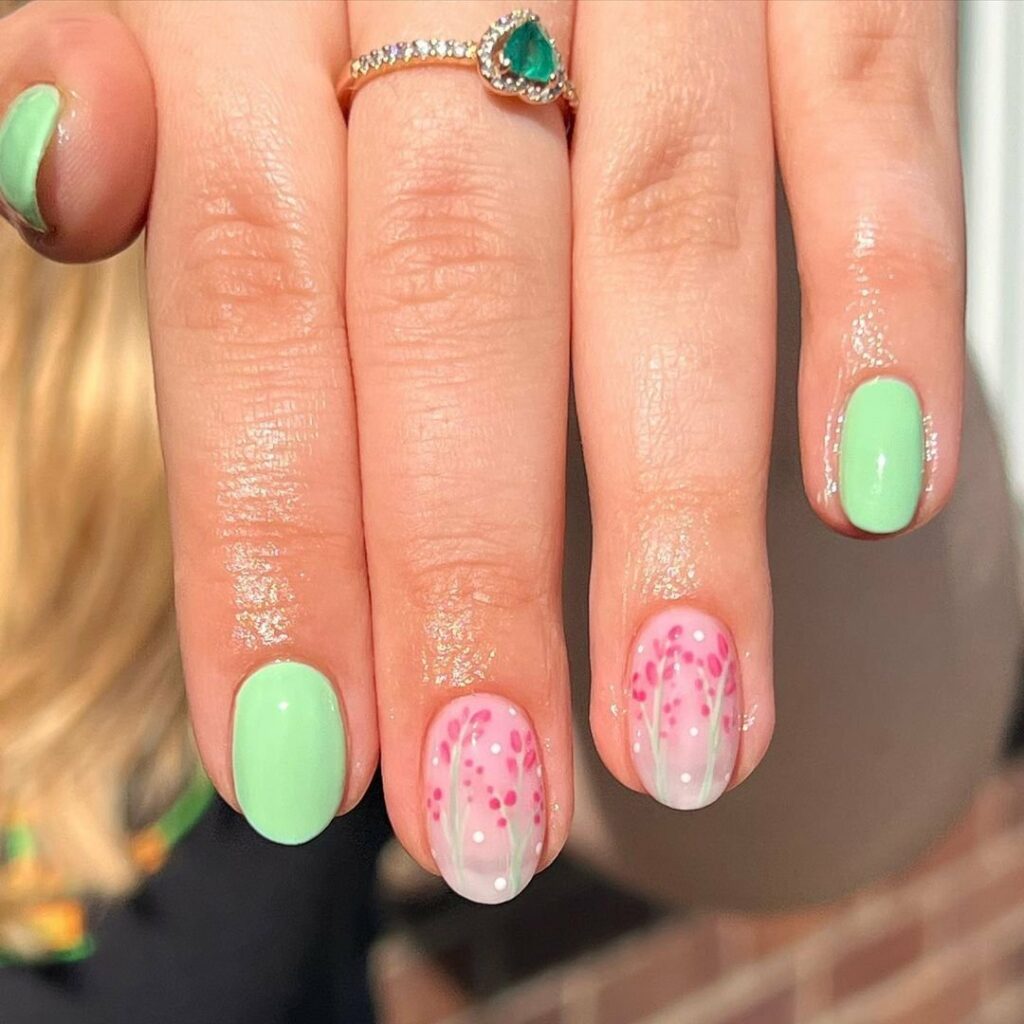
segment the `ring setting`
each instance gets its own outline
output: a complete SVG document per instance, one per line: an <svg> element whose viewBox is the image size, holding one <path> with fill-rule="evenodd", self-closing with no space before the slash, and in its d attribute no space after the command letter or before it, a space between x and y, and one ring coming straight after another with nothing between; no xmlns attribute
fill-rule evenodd
<svg viewBox="0 0 1024 1024"><path fill-rule="evenodd" d="M364 83L383 74L424 63L475 66L486 86L496 94L516 97L530 104L543 105L560 102L568 124L579 101L558 46L545 29L536 13L526 8L509 11L490 24L478 41L436 38L394 43L377 48L352 60L338 91L343 110L347 113L354 93Z"/></svg>

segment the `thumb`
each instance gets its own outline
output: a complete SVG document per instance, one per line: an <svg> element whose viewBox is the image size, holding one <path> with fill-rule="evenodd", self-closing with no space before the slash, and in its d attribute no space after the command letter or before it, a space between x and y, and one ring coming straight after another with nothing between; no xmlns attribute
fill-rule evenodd
<svg viewBox="0 0 1024 1024"><path fill-rule="evenodd" d="M143 225L152 182L155 150L155 112L151 81L146 63L129 29L94 3L68 5L32 4L0 21L0 210L33 248L51 259L68 262L89 261L109 256L130 243Z"/></svg>

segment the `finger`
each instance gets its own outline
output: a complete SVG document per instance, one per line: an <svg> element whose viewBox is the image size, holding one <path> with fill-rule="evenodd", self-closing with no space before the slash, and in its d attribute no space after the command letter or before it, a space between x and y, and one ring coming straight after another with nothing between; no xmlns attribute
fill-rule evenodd
<svg viewBox="0 0 1024 1024"><path fill-rule="evenodd" d="M709 2L623 2L580 5L574 59L582 98L574 149L574 373L594 521L594 546L591 589L592 727L601 756L617 778L675 808L703 807L752 770L767 746L772 727L770 590L765 553L764 521L774 373L774 300L773 168L761 4ZM603 60L613 51L626 67L643 67L643 75L608 76ZM742 733L744 711L751 727Z"/></svg>
<svg viewBox="0 0 1024 1024"><path fill-rule="evenodd" d="M119 20L96 3L50 4L30 4L0 22L0 209L35 249L52 259L75 262L105 258L127 245L141 229L151 189L155 148L155 114L149 71L133 35Z"/></svg>
<svg viewBox="0 0 1024 1024"><path fill-rule="evenodd" d="M806 490L817 512L831 527L849 533L889 534L928 521L948 499L956 473L961 419L964 294L963 216L956 126L955 61L956 11L953 2L898 0L811 5L778 0L770 5L770 48L777 141L798 249L804 311L800 385L801 443Z"/></svg>
<svg viewBox="0 0 1024 1024"><path fill-rule="evenodd" d="M389 811L399 837L422 864L439 869L458 892L481 902L511 899L528 882L540 860L552 858L564 841L571 813L571 743L559 593L568 361L569 194L565 132L558 111L491 95L473 70L426 66L403 70L363 85L352 106L348 308L357 389L367 546L372 589L383 772ZM354 54L394 41L428 38L476 39L501 9L488 1L453 4L379 4L359 1L349 5ZM544 3L536 9L564 49L572 17L569 4Z"/></svg>
<svg viewBox="0 0 1024 1024"><path fill-rule="evenodd" d="M160 162L148 224L150 303L160 418L170 494L178 619L190 704L202 758L218 787L266 837L291 844L309 839L358 799L372 776L377 754L367 590L362 543L354 413L341 304L344 133L332 86L346 50L343 9L336 3L262 3L256 20L248 4L199 3L126 5L153 69L160 119Z"/></svg>

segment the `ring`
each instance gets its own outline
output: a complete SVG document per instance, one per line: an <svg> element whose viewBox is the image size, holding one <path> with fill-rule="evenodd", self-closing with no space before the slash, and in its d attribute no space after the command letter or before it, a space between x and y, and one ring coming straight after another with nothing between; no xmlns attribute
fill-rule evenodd
<svg viewBox="0 0 1024 1024"><path fill-rule="evenodd" d="M538 105L560 103L568 132L578 103L578 97L557 46L542 25L537 14L528 9L518 9L505 14L490 25L477 42L436 38L394 43L377 48L352 60L338 88L338 98L346 118L356 90L368 81L388 73L423 64L446 64L476 68L488 88L497 94L516 97L528 103Z"/></svg>

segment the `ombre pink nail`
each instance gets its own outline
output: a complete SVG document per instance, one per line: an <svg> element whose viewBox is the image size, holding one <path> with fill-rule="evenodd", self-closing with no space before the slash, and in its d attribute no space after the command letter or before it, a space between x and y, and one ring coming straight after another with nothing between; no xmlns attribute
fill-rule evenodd
<svg viewBox="0 0 1024 1024"><path fill-rule="evenodd" d="M491 904L507 901L522 891L535 873L543 847L547 815L542 763L534 730L523 709L501 697L488 694L473 694L453 700L438 713L428 731L425 753L423 798L432 856L443 876L453 890L472 901Z"/></svg>
<svg viewBox="0 0 1024 1024"><path fill-rule="evenodd" d="M641 628L634 644L627 676L630 747L634 764L647 791L663 804L678 809L697 809L712 803L724 792L733 773L739 744L741 705L739 671L734 644L727 628L712 615L687 607L674 605L655 614Z"/></svg>

